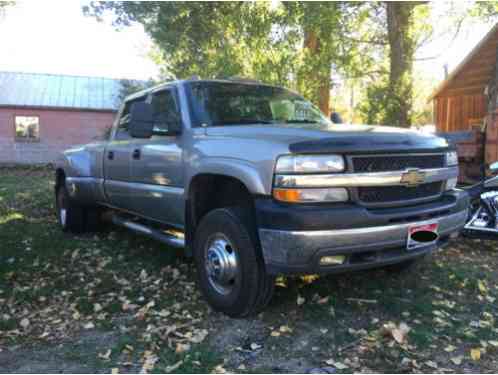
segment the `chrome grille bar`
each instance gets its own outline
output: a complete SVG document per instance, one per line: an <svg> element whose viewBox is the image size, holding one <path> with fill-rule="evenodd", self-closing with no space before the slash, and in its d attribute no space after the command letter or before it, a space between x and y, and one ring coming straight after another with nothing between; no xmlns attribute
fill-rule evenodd
<svg viewBox="0 0 498 375"><path fill-rule="evenodd" d="M375 172L367 173L346 173L324 174L305 174L295 175L283 174L275 176L275 187L287 188L328 187L357 187L380 186L407 186L402 181L404 175L414 169L407 169L403 171ZM424 173L424 179L422 183L427 183L446 180L458 176L458 167L447 167L445 168L423 169L415 169L419 172Z"/></svg>

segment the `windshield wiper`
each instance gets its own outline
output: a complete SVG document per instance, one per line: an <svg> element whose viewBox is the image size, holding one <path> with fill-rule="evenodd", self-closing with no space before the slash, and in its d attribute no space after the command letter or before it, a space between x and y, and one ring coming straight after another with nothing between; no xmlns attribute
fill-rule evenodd
<svg viewBox="0 0 498 375"><path fill-rule="evenodd" d="M221 122L214 124L217 125L229 125L248 124L272 124L275 122L267 120L249 119L243 119L245 120L241 120L226 122Z"/></svg>
<svg viewBox="0 0 498 375"><path fill-rule="evenodd" d="M290 124L295 123L297 124L302 123L318 123L318 121L312 120L287 120L284 122Z"/></svg>

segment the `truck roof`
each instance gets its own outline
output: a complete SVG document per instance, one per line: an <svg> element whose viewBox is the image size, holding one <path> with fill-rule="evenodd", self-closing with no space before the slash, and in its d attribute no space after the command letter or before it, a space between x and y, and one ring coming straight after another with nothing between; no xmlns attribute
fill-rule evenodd
<svg viewBox="0 0 498 375"><path fill-rule="evenodd" d="M125 102L141 97L148 94L152 92L158 91L167 87L174 86L178 86L182 85L186 83L195 82L208 82L231 83L235 83L251 85L257 85L275 87L280 87L278 86L264 83L260 81L253 79L241 78L237 77L224 79L201 79L194 77L188 79L178 80L164 82L152 87L139 91L128 96L124 100Z"/></svg>

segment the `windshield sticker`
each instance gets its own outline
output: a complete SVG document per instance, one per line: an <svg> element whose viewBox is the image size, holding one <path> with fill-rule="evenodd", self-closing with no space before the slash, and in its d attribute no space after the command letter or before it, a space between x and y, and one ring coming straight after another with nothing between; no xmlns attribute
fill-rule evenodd
<svg viewBox="0 0 498 375"><path fill-rule="evenodd" d="M309 102L301 101L295 101L295 119L304 121L306 119L310 117L311 104Z"/></svg>

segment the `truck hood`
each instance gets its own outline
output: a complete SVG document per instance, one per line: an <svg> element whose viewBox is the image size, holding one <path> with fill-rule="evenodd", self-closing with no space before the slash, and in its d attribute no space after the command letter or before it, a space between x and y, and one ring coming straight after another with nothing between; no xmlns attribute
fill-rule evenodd
<svg viewBox="0 0 498 375"><path fill-rule="evenodd" d="M206 128L207 135L241 139L262 140L269 142L283 143L287 144L290 152L295 153L367 153L380 152L391 153L412 151L421 152L430 152L446 150L449 146L445 139L433 135L412 130L385 126L351 125L346 124L334 125L304 124L272 124L270 125L251 125L214 127Z"/></svg>

